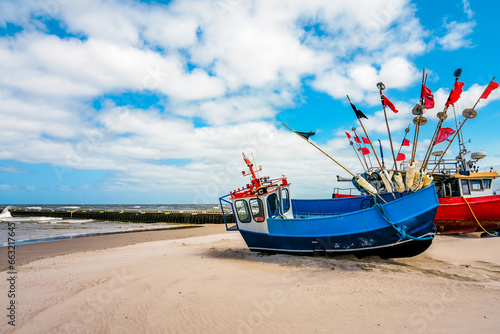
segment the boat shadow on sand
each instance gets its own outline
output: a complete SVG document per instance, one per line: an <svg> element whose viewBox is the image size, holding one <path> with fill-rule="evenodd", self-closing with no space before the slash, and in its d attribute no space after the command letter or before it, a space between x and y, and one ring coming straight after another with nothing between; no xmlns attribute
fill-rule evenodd
<svg viewBox="0 0 500 334"><path fill-rule="evenodd" d="M375 272L384 274L421 275L438 279L446 279L466 283L475 283L496 282L500 281L500 266L492 263L479 261L469 264L460 264L424 254L411 258L399 258L395 259L383 258L374 255L359 258L352 254L344 255L312 256L300 256L284 254L274 254L254 252L244 248L226 248L212 247L200 255L220 259L255 263L272 264L297 270L314 271L333 271L345 273L352 272ZM468 238L470 236L462 236Z"/></svg>
<svg viewBox="0 0 500 334"><path fill-rule="evenodd" d="M407 267L407 264L398 262L391 259L385 259L378 256L367 256L359 258L352 254L340 255L319 255L315 256L307 255L300 256L276 253L270 253L256 252L243 248L219 248L211 247L204 255L214 258L236 260L260 263L276 264L281 266L290 267L318 269L324 269L348 271L356 271L361 270L366 271L370 271L382 265L387 265Z"/></svg>

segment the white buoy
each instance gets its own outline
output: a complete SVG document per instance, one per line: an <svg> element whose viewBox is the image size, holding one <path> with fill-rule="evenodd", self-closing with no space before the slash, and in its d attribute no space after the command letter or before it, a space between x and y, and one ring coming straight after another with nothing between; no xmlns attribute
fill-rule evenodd
<svg viewBox="0 0 500 334"><path fill-rule="evenodd" d="M396 191L400 193L402 193L405 189L405 187L401 173L400 174L399 172L395 174L393 178Z"/></svg>
<svg viewBox="0 0 500 334"><path fill-rule="evenodd" d="M413 161L415 162L409 164L406 171L406 189L411 189L413 185L413 181L415 176L417 165L417 161Z"/></svg>
<svg viewBox="0 0 500 334"><path fill-rule="evenodd" d="M377 191L367 180L360 176L358 176L356 180L358 183L360 185L370 193L372 194L376 194L378 193Z"/></svg>

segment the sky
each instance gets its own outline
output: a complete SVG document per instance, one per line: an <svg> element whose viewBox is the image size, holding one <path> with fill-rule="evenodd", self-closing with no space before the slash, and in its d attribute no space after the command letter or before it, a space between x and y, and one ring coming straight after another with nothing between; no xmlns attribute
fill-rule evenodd
<svg viewBox="0 0 500 334"><path fill-rule="evenodd" d="M297 131L316 131L311 140L355 174L363 170L344 133L354 127L362 131L345 95L369 118L362 121L371 140L382 143L387 165L391 156L377 82L385 83L385 94L400 112L386 112L396 148L413 118L411 109L419 102L423 69L427 74L427 86L435 95L435 108L426 111L427 124L421 127L416 157L422 159L437 122L436 113L442 110L455 79L453 72L462 67L460 81L465 83L463 95L447 113L462 121L462 110L473 106L494 75L499 75L497 32L498 1L484 1L328 0L206 0L158 1L108 0L0 0L0 203L9 204L177 204L218 203L218 198L249 182L240 173L246 168L241 155L243 151L263 167L262 176L288 176L294 198L330 198L334 187L348 188L349 184L336 182L336 175L347 177L348 173L281 124L285 123ZM481 168L500 170L500 153L498 132L500 121L500 88L476 106L478 115L462 127L468 151L486 151L487 157L479 161ZM454 142L445 157L453 159L459 150ZM449 117L442 126L455 128L455 118ZM447 142L435 146L443 151ZM408 156L411 148L401 150ZM413 126L408 138L413 139Z"/></svg>

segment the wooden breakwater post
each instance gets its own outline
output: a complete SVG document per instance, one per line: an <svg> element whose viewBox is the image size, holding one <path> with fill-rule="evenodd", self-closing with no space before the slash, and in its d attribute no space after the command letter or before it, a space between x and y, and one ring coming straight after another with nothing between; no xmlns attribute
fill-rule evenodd
<svg viewBox="0 0 500 334"><path fill-rule="evenodd" d="M103 221L113 221L155 223L159 222L168 223L201 224L224 224L222 212L217 210L213 211L152 211L130 210L98 210L66 209L23 208L11 208L9 211L13 217L49 217L69 219L89 219ZM230 223L234 223L234 217L232 213L226 213L226 220Z"/></svg>

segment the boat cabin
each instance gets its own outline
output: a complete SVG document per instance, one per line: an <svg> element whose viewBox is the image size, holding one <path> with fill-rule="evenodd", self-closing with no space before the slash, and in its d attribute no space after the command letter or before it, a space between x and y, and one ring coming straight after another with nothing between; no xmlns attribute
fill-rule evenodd
<svg viewBox="0 0 500 334"><path fill-rule="evenodd" d="M286 181L286 177L274 180L270 180L266 183L257 191L253 192L248 188L239 191L231 192L231 200L238 229L255 232L264 233L268 233L268 226L266 222L268 218L282 219L287 218L293 218L291 207L290 192L289 184Z"/></svg>
<svg viewBox="0 0 500 334"><path fill-rule="evenodd" d="M493 179L500 177L499 173L491 171L493 172L487 172L469 173L467 176L459 173L454 174L453 177L447 179L442 182L437 184L437 192L439 198L456 197L462 196L467 197L472 197L489 196L495 194L492 188Z"/></svg>
<svg viewBox="0 0 500 334"><path fill-rule="evenodd" d="M254 170L252 162L243 154L244 159L249 169L249 173L242 172L243 176L251 176L251 182L245 186L229 193L231 202L224 201L231 204L235 219L237 229L247 231L262 233L269 233L268 228L267 219L271 218L276 219L280 219L293 218L290 193L290 185L284 175L280 178L272 179L268 177L260 177L256 174L263 169Z"/></svg>

